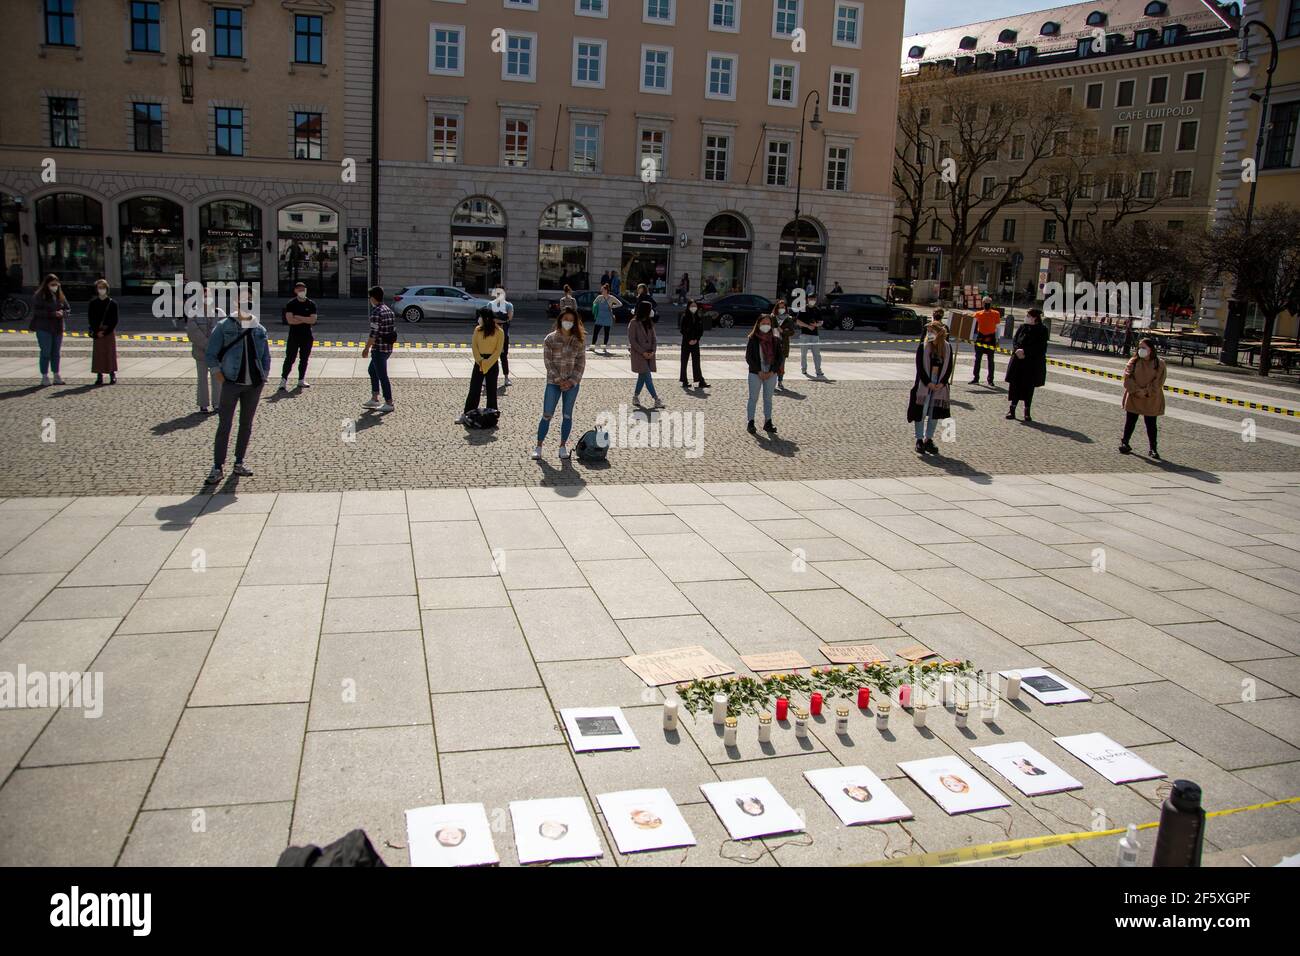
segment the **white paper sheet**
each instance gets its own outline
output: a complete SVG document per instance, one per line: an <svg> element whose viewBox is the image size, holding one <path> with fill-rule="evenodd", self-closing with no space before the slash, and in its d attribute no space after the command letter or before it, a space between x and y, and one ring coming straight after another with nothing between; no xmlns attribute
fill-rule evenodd
<svg viewBox="0 0 1300 956"><path fill-rule="evenodd" d="M1009 806L1010 802L995 788L956 755L897 763L898 767L929 795L950 815Z"/></svg>
<svg viewBox="0 0 1300 956"><path fill-rule="evenodd" d="M585 801L581 798L555 798L538 800L510 802L510 810L520 864L537 862L594 858L603 856L603 850Z"/></svg>
<svg viewBox="0 0 1300 956"><path fill-rule="evenodd" d="M625 854L644 851L697 845L691 829L667 789L660 788L624 791L598 795L597 801L620 852Z"/></svg>
<svg viewBox="0 0 1300 956"><path fill-rule="evenodd" d="M619 707L565 708L560 713L575 752L639 748L639 742Z"/></svg>
<svg viewBox="0 0 1300 956"><path fill-rule="evenodd" d="M1018 668L1021 679L1021 689L1044 704L1055 704L1090 701L1092 695L1074 686L1059 675L1042 668ZM1013 671L1000 671L1000 675L1004 678Z"/></svg>
<svg viewBox="0 0 1300 956"><path fill-rule="evenodd" d="M726 827L732 839L744 839L775 834L804 831L803 821L764 777L741 780L702 784L700 788Z"/></svg>
<svg viewBox="0 0 1300 956"><path fill-rule="evenodd" d="M822 797L845 825L855 825L911 819L913 815L909 808L872 772L866 766L847 766L805 771L804 775L808 782Z"/></svg>
<svg viewBox="0 0 1300 956"><path fill-rule="evenodd" d="M1164 777L1165 774L1102 733L1085 734L1053 738L1056 743L1088 765L1111 782L1117 784Z"/></svg>
<svg viewBox="0 0 1300 956"><path fill-rule="evenodd" d="M1023 741L970 748L974 754L1023 793L1030 796L1049 794L1082 788L1082 784Z"/></svg>
<svg viewBox="0 0 1300 956"><path fill-rule="evenodd" d="M406 810L406 819L410 862L412 867L454 867L487 865L499 863L499 858L494 846L489 821L482 803L431 806Z"/></svg>

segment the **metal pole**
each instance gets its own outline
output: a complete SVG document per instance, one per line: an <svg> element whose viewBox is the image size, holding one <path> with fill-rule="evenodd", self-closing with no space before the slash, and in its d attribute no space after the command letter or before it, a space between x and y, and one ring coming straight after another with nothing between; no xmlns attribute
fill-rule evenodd
<svg viewBox="0 0 1300 956"><path fill-rule="evenodd" d="M806 111L809 101L816 97L819 108L820 100L820 95L818 91L812 90L805 99L801 113L801 121L797 175L795 215L794 224L794 239L792 245L791 260L792 274L797 271L797 253L800 237L801 203L801 192L803 157L806 123ZM778 298L784 297L780 288L779 271L778 266Z"/></svg>

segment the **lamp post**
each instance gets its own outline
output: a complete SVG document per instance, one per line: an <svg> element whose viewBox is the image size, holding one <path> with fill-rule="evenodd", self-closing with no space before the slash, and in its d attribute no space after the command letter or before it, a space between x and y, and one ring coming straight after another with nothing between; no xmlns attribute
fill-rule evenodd
<svg viewBox="0 0 1300 956"><path fill-rule="evenodd" d="M1254 161L1244 228L1245 235L1249 236L1253 220L1259 170L1261 166L1266 134L1271 127L1268 112L1274 76L1279 60L1278 41L1272 28L1260 19L1242 22L1239 32L1239 51L1232 68L1234 77L1244 79L1250 75L1252 67L1249 48L1249 31L1253 26L1265 31L1270 43L1271 58L1267 69L1265 86L1262 95L1251 92L1251 99L1261 103ZM1238 279L1229 306L1219 364L1234 366L1238 364L1238 346L1243 329L1247 304Z"/></svg>
<svg viewBox="0 0 1300 956"><path fill-rule="evenodd" d="M816 90L812 90L805 99L801 115L801 120L797 176L794 233L794 237L792 245L791 262L792 274L797 272L797 254L800 237L801 193L802 174L806 113L808 102L815 99L814 114L809 125L816 131L820 130L822 123L820 116L820 93ZM782 290L778 288L778 298L782 298Z"/></svg>

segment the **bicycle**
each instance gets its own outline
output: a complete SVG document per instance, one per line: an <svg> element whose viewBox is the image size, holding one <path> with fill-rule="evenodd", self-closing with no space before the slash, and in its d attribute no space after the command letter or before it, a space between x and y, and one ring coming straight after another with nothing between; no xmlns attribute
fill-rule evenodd
<svg viewBox="0 0 1300 956"><path fill-rule="evenodd" d="M0 293L0 316L6 322L16 323L25 321L30 316L31 308L30 303L23 297L9 293Z"/></svg>

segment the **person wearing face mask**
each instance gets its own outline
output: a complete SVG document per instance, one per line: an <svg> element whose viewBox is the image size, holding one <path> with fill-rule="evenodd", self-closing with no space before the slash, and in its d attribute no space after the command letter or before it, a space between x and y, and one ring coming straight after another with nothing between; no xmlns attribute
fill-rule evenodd
<svg viewBox="0 0 1300 956"><path fill-rule="evenodd" d="M1045 384L1047 365L1047 348L1050 332L1043 323L1041 309L1031 309L1027 311L1028 320L1016 330L1013 341L1013 355L1005 371L1010 405L1006 419L1015 420L1017 404L1024 401L1024 422L1032 422L1031 407L1035 389Z"/></svg>
<svg viewBox="0 0 1300 956"><path fill-rule="evenodd" d="M41 386L50 385L50 373L53 373L53 383L57 385L65 384L60 375L61 348L65 327L65 323L71 312L67 299L62 293L59 278L52 273L45 277L32 299L32 314L28 328L36 333L39 349L39 370L41 374Z"/></svg>
<svg viewBox="0 0 1300 956"><path fill-rule="evenodd" d="M282 309L282 322L289 327L279 391L288 391L288 377L296 358L298 363L298 388L309 388L310 384L305 377L310 354L314 343L313 327L317 320L317 305L307 297L307 288L304 282L297 282L294 287L294 298L288 301Z"/></svg>
<svg viewBox="0 0 1300 956"><path fill-rule="evenodd" d="M590 348L593 353L596 349L597 340L603 332L604 338L604 352L608 355L609 338L614 322L614 309L622 307L623 303L611 292L611 284L607 282L602 284L600 294L594 299L592 307L594 326L593 337Z"/></svg>
<svg viewBox="0 0 1300 956"><path fill-rule="evenodd" d="M682 337L680 367L680 383L683 388L688 388L687 367L690 360L696 388L709 388L702 375L700 342L704 331L703 320L699 313L699 303L693 298L688 298L686 309L679 320Z"/></svg>
<svg viewBox="0 0 1300 956"><path fill-rule="evenodd" d="M470 342L473 362L469 387L463 413L456 421L457 424L467 424L469 414L477 409L485 386L487 394L487 411L497 411L497 395L500 366L499 362L504 344L505 334L498 324L499 312L493 308L489 307L478 310L478 320Z"/></svg>
<svg viewBox="0 0 1300 956"><path fill-rule="evenodd" d="M534 460L541 458L546 437L557 406L562 404L562 419L559 454L560 459L565 460L571 457L567 445L571 431L574 408L586 362L585 333L576 308L568 307L561 310L554 330L545 337L543 345L543 355L547 378L544 395L542 416L539 422L536 445L531 456Z"/></svg>
<svg viewBox="0 0 1300 956"><path fill-rule="evenodd" d="M509 387L512 383L509 373L509 356L510 328L514 313L514 306L506 297L506 292L504 288L497 288L494 293L492 307L496 324L502 335L503 341L499 357L501 388Z"/></svg>
<svg viewBox="0 0 1300 956"><path fill-rule="evenodd" d="M109 296L108 282L102 278L95 283L96 296L88 305L88 330L93 343L91 371L96 374L96 386L103 385L103 376L108 373L110 385L116 383L117 359L115 332L118 322L118 307L116 301Z"/></svg>
<svg viewBox="0 0 1300 956"><path fill-rule="evenodd" d="M374 286L369 291L369 335L362 353L362 358L369 358L368 370L372 391L371 399L362 403L362 407L386 414L394 411L393 394L388 371L388 363L398 337L395 325L396 317L392 310L384 301L385 294L382 287Z"/></svg>
<svg viewBox="0 0 1300 956"><path fill-rule="evenodd" d="M645 302L649 304L652 315L652 321L656 323L658 319L657 310L657 303L646 284L640 282L636 289L635 303Z"/></svg>
<svg viewBox="0 0 1300 956"><path fill-rule="evenodd" d="M821 360L820 330L824 325L824 317L817 303L817 299L814 295L808 299L806 311L798 317L796 325L799 331L801 370L804 375L808 376L808 355L810 351L814 357L815 378L824 378Z"/></svg>
<svg viewBox="0 0 1300 956"><path fill-rule="evenodd" d="M775 436L777 430L772 420L772 412L774 388L781 365L780 350L780 338L772 315L760 315L749 335L746 348L746 359L748 371L747 431L756 435L755 418L758 396L761 391L765 418L764 430Z"/></svg>
<svg viewBox="0 0 1300 956"><path fill-rule="evenodd" d="M558 310L561 314L567 309L577 309L577 301L573 294L573 291L570 285L566 284L563 287L563 294L558 303Z"/></svg>
<svg viewBox="0 0 1300 956"><path fill-rule="evenodd" d="M1158 355L1153 338L1145 337L1140 340L1136 355L1127 363L1123 375L1124 390L1122 403L1126 413L1126 420L1122 440L1119 449L1122 454L1131 454L1130 441L1139 416L1144 418L1149 444L1149 456L1156 461L1162 460L1157 449L1157 418L1165 413L1165 399L1163 390L1167 374L1167 365Z"/></svg>
<svg viewBox="0 0 1300 956"><path fill-rule="evenodd" d="M226 317L225 310L216 305L212 291L205 288L202 311L198 315L188 316L186 324L186 332L191 345L192 356L195 360L197 377L196 400L200 413L207 414L215 410L219 404L221 386L218 368L209 368L206 357L206 349L215 328L220 321Z"/></svg>
<svg viewBox="0 0 1300 956"><path fill-rule="evenodd" d="M776 335L780 354L775 386L776 390L784 390L784 377L785 365L789 355L791 340L797 330L793 315L789 311L786 300L782 299L775 303L773 315L774 323L774 331Z"/></svg>
<svg viewBox="0 0 1300 956"><path fill-rule="evenodd" d="M939 451L933 440L938 420L950 418L950 389L954 364L954 353L948 337L948 329L937 320L927 325L925 339L918 347L916 354L916 375L909 399L907 420L915 425L916 453L938 455Z"/></svg>
<svg viewBox="0 0 1300 956"><path fill-rule="evenodd" d="M254 419L264 385L271 371L271 358L266 330L249 310L247 302L241 300L234 315L222 319L214 329L206 348L207 366L216 369L220 384L219 421L214 444L214 465L204 484L213 485L222 481L236 404L239 408L239 427L236 441L234 475L251 476L252 472L244 463L251 437Z"/></svg>
<svg viewBox="0 0 1300 956"><path fill-rule="evenodd" d="M654 313L650 302L642 300L636 303L634 317L628 325L628 341L631 369L638 376L634 392L633 403L640 405L640 394L643 388L647 389L654 403L654 408L662 408L663 404L656 392L651 374L657 370L656 362L657 338L654 323Z"/></svg>

